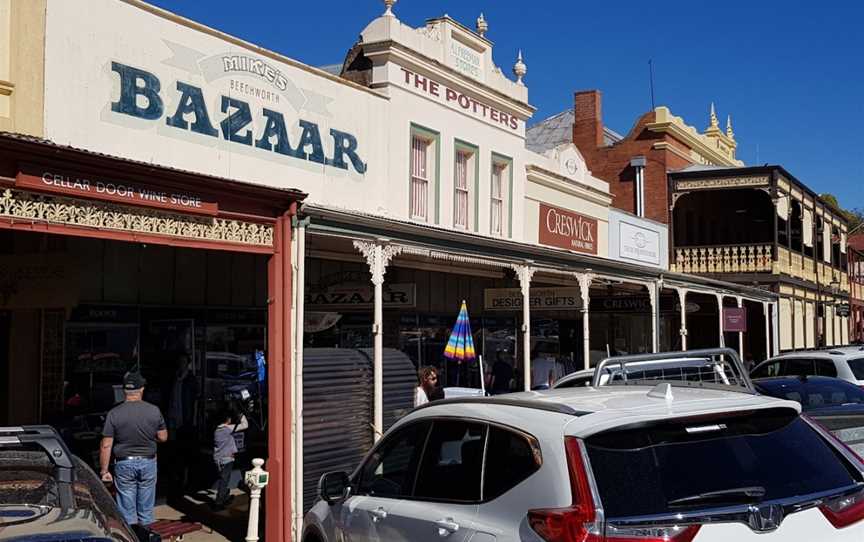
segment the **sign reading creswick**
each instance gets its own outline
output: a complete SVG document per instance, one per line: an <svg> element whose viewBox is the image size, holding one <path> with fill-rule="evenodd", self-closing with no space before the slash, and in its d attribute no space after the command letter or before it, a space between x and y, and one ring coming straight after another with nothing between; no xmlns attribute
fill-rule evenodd
<svg viewBox="0 0 864 542"><path fill-rule="evenodd" d="M677 190L711 189L716 188L729 188L759 186L769 186L769 178L766 174L761 176L728 177L722 178L684 180L678 180L675 185Z"/></svg>
<svg viewBox="0 0 864 542"><path fill-rule="evenodd" d="M178 80L169 100L164 98L162 81L153 73L117 62L111 62L111 70L119 75L120 91L117 100L111 103L111 112L152 121L164 119L167 126L256 148L261 150L348 170L349 164L357 173L364 174L368 166L359 155L357 138L352 134L331 128L328 135L332 138L332 149L327 156L317 124L300 118L295 121L301 132L294 141L289 140L290 127L281 111L264 107L254 112L249 103L235 96L254 92L255 97L279 104L279 93L266 91L266 96L260 95L260 89L233 88L237 93L231 96L221 94L220 111L222 118L215 127L203 92L200 87ZM226 72L241 72L259 75L272 84L275 90L281 90L288 82L280 72L263 61L232 56L220 60L215 64ZM177 104L173 113L166 115L165 102Z"/></svg>
<svg viewBox="0 0 864 542"><path fill-rule="evenodd" d="M589 254L598 254L597 240L598 228L598 220L572 212L540 203L539 224L539 243L545 245L552 246Z"/></svg>
<svg viewBox="0 0 864 542"><path fill-rule="evenodd" d="M16 175L15 186L21 189L53 193L73 197L80 197L104 200L122 204L152 207L179 212L214 216L218 214L218 203L206 201L199 195L183 191L170 191L119 180L55 170L44 168L40 169L35 166L26 166Z"/></svg>

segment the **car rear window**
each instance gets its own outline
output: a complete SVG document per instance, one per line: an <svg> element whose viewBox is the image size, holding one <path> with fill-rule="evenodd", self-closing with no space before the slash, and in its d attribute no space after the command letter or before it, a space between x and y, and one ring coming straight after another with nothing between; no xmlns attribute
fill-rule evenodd
<svg viewBox="0 0 864 542"><path fill-rule="evenodd" d="M709 419L679 420L646 426L632 427L598 434L585 440L606 517L616 518L643 515L666 514L738 503L714 501L710 504L695 503L688 508L669 505L671 501L705 493L739 488L760 487L765 489L764 501L803 495L840 488L855 483L847 466L827 443L790 409L771 409Z"/></svg>
<svg viewBox="0 0 864 542"><path fill-rule="evenodd" d="M856 358L848 361L848 364L853 374L857 380L864 380L864 358Z"/></svg>

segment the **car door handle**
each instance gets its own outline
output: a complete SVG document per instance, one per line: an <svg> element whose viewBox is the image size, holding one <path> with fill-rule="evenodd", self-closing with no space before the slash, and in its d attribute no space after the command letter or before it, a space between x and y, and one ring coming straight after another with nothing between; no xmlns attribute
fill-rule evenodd
<svg viewBox="0 0 864 542"><path fill-rule="evenodd" d="M386 518L388 514L386 510L382 506L370 511L372 517L372 521L377 522Z"/></svg>
<svg viewBox="0 0 864 542"><path fill-rule="evenodd" d="M438 528L438 534L442 537L446 537L455 532L459 530L460 526L451 518L445 518L435 522L435 524Z"/></svg>

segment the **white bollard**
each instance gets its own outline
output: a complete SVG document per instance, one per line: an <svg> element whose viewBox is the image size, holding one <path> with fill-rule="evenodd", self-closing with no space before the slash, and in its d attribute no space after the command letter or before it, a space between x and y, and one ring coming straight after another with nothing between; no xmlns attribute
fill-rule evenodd
<svg viewBox="0 0 864 542"><path fill-rule="evenodd" d="M245 473L245 481L250 490L250 505L246 541L249 542L256 542L259 540L258 533L259 513L260 499L262 491L269 481L269 473L262 468L265 460L258 458L252 459L253 468Z"/></svg>

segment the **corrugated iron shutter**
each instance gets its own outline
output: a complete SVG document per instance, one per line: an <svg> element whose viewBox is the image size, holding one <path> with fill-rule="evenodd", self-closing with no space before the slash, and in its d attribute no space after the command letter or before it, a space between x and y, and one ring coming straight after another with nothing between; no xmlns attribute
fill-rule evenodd
<svg viewBox="0 0 864 542"><path fill-rule="evenodd" d="M383 353L383 425L385 432L402 417L413 409L414 391L417 385L417 371L411 359L402 351L390 348L384 348ZM363 349L362 351L368 358L371 366L373 355L373 349Z"/></svg>
<svg viewBox="0 0 864 542"><path fill-rule="evenodd" d="M360 462L373 443L371 423L373 396L372 367L368 357L357 350L326 348L305 348L304 353L303 379L304 423L304 442L303 446L304 474L303 478L304 514L312 507L317 499L317 488L320 477L326 472L339 471L351 472Z"/></svg>

